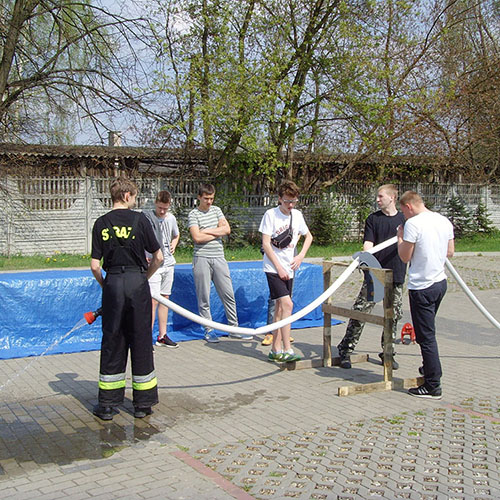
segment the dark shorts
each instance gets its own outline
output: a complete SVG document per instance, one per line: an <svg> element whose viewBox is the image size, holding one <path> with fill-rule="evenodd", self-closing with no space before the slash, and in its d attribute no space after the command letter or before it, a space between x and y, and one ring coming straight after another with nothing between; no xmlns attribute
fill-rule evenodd
<svg viewBox="0 0 500 500"><path fill-rule="evenodd" d="M286 296L292 296L293 278L289 280L282 280L277 273L265 273L267 278L268 283L270 292L270 298L274 300Z"/></svg>

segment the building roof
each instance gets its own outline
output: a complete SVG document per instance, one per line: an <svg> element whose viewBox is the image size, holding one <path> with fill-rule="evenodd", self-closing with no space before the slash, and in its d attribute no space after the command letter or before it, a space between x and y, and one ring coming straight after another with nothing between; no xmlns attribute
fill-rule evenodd
<svg viewBox="0 0 500 500"><path fill-rule="evenodd" d="M118 158L129 159L146 160L163 159L168 158L181 160L192 159L200 160L206 158L206 153L201 150L192 150L187 152L183 149L149 148L145 147L101 146L77 145L49 145L0 143L0 155L27 156L34 157L91 158L106 158L113 159Z"/></svg>

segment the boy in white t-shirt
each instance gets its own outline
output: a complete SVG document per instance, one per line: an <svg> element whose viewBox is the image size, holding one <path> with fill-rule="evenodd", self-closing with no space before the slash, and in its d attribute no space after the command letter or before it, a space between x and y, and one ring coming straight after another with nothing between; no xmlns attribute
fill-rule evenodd
<svg viewBox="0 0 500 500"><path fill-rule="evenodd" d="M410 310L417 341L420 347L423 361L421 372L424 376L425 382L420 387L408 389L410 395L422 398L441 399L442 393L440 382L442 373L435 328L435 316L447 289L447 282L444 266L447 257L452 257L454 253L454 237L452 224L446 217L427 209L420 195L413 191L406 191L400 199L400 206L406 220L404 226L399 226L397 234L398 238L398 252L402 262L409 263L408 283Z"/></svg>
<svg viewBox="0 0 500 500"><path fill-rule="evenodd" d="M293 181L283 181L278 190L280 206L267 210L262 219L259 230L262 234L262 245L264 253L263 262L263 269L266 274L270 291L270 298L276 300L274 322L278 321L291 316L293 307L292 292L294 273L300 266L311 244L313 239L301 212L293 208L298 201L299 189ZM272 348L268 356L270 360L284 362L299 361L300 357L293 352L290 343L290 333L291 325L289 324L276 330L273 334ZM301 252L296 254L295 250L300 236L306 236Z"/></svg>
<svg viewBox="0 0 500 500"><path fill-rule="evenodd" d="M151 224L155 233L156 238L160 244L164 258L163 264L153 275L149 280L150 289L152 294L159 294L168 299L171 294L174 276L174 270L176 261L174 257L175 250L178 244L180 236L176 219L174 215L169 211L171 206L171 195L169 191L159 191L156 197L155 204L155 210L145 210L144 212ZM177 348L178 344L167 336L168 307L152 299L152 326L154 326L156 313L158 309L158 319L159 333L156 343L157 346L165 346L171 348Z"/></svg>

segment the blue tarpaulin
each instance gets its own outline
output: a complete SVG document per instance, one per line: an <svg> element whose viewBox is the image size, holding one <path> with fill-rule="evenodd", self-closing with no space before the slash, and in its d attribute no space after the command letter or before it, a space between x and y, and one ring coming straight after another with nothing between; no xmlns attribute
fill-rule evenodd
<svg viewBox="0 0 500 500"><path fill-rule="evenodd" d="M92 325L85 324L67 335L82 319L85 312L96 310L101 305L101 289L89 270L59 270L51 271L0 273L0 359L4 359L45 354L68 353L100 349L101 333L101 318L97 319ZM261 262L230 262L230 268L240 326L255 328L267 324L268 288ZM322 266L304 263L296 274L293 292L294 312L302 309L323 292ZM197 313L197 305L191 264L176 265L171 300L188 310ZM169 311L168 334L175 342L203 338L203 327ZM292 328L305 328L324 324L320 306L300 320L292 324ZM212 284L211 308L213 320L222 323L226 322L223 308ZM153 331L157 334L157 325Z"/></svg>

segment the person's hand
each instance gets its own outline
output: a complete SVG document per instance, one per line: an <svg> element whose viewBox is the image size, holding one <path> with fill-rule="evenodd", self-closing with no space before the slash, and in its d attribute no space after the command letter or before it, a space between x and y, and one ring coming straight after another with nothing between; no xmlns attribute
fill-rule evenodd
<svg viewBox="0 0 500 500"><path fill-rule="evenodd" d="M303 260L300 256L301 255L298 255L294 256L291 266L292 270L298 270Z"/></svg>
<svg viewBox="0 0 500 500"><path fill-rule="evenodd" d="M397 228L397 236L402 239L404 234L404 227L403 225L399 225Z"/></svg>
<svg viewBox="0 0 500 500"><path fill-rule="evenodd" d="M281 265L278 269L278 274L280 278L281 279L287 281L291 278L290 277L289 275Z"/></svg>

